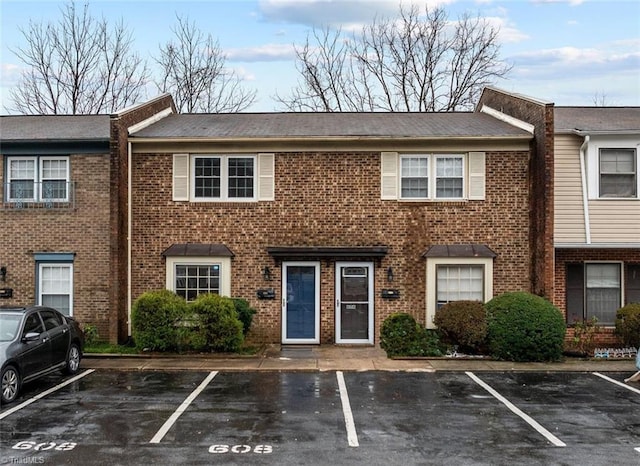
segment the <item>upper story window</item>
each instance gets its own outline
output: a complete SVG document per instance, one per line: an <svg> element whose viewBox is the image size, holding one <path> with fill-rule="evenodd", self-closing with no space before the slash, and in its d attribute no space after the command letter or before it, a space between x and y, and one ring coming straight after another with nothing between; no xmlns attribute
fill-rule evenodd
<svg viewBox="0 0 640 466"><path fill-rule="evenodd" d="M617 149L601 148L599 152L599 198L637 198L637 165L636 150L631 148L621 149Z"/></svg>
<svg viewBox="0 0 640 466"><path fill-rule="evenodd" d="M7 157L5 198L7 202L68 202L70 195L69 157L43 157Z"/></svg>
<svg viewBox="0 0 640 466"><path fill-rule="evenodd" d="M219 156L192 156L193 176L193 200L255 200L255 195L257 180L255 174L255 156Z"/></svg>
<svg viewBox="0 0 640 466"><path fill-rule="evenodd" d="M273 201L275 194L275 155L271 153L247 154L173 154L173 179L172 200L177 201L206 202L242 202Z"/></svg>
<svg viewBox="0 0 640 466"><path fill-rule="evenodd" d="M400 154L396 152L382 152L380 169L381 175L381 198L387 200L429 201L438 200L483 200L485 196L485 164L486 154L482 152L472 152L456 154Z"/></svg>

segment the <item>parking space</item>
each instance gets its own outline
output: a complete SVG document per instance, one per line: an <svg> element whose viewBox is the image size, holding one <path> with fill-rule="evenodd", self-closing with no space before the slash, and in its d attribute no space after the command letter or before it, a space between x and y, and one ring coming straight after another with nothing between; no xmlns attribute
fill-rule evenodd
<svg viewBox="0 0 640 466"><path fill-rule="evenodd" d="M390 464L504 464L526 460L528 464L640 464L640 386L622 383L626 373L460 372L413 373L402 372L202 372L106 371L82 372L78 379L60 387L60 379L53 377L26 386L19 402L0 408L0 463L81 464L302 464L353 463Z"/></svg>

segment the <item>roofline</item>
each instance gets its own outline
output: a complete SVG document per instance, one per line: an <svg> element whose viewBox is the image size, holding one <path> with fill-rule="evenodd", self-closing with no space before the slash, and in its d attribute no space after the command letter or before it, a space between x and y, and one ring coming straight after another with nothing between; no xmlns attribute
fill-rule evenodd
<svg viewBox="0 0 640 466"><path fill-rule="evenodd" d="M117 111L108 115L112 118L119 118L126 114L137 110L148 105L161 100L167 97L171 97L171 93L164 93L156 97L144 102L132 105L123 109Z"/></svg>
<svg viewBox="0 0 640 466"><path fill-rule="evenodd" d="M640 135L640 129L614 130L590 130L570 129L556 130L554 134L563 134L576 135L582 137L589 136L587 135L604 136L608 135L615 136L622 136L627 135L631 136Z"/></svg>
<svg viewBox="0 0 640 466"><path fill-rule="evenodd" d="M264 142L320 142L325 141L335 142L388 141L392 140L417 142L462 140L467 141L506 140L520 141L532 139L532 135L527 134L520 135L480 136L452 136L454 135L425 137L426 136L408 136L404 137L392 136L309 136L287 137L276 136L272 137L245 137L241 138L237 137L190 137L186 138L180 137L136 137L134 135L128 140L132 143L228 143L238 142L242 143L251 142L257 143Z"/></svg>
<svg viewBox="0 0 640 466"><path fill-rule="evenodd" d="M555 104L550 101L543 100L522 94L510 92L504 90L496 87L490 86L485 86L483 90L489 90L506 95L512 97L520 99L525 100L538 105L549 106L554 106ZM480 97L479 102L483 101Z"/></svg>

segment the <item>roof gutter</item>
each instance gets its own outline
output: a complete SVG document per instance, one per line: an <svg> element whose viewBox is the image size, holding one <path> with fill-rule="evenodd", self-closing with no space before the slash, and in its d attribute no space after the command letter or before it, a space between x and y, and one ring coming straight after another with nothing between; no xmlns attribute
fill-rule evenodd
<svg viewBox="0 0 640 466"><path fill-rule="evenodd" d="M390 141L409 141L420 142L461 140L468 141L480 141L493 140L502 141L506 140L521 141L527 141L531 140L531 136L527 134L517 135L465 136L453 135L433 136L435 137L413 136L402 137L394 136L321 136L277 137L147 137L132 137L130 142L137 143L242 143L250 142L254 143L285 142L333 142Z"/></svg>

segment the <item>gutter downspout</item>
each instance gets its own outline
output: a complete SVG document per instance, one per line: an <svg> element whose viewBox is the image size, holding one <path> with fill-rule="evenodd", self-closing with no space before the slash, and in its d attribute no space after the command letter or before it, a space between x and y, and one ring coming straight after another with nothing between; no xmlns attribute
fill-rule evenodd
<svg viewBox="0 0 640 466"><path fill-rule="evenodd" d="M586 171L585 165L586 149L590 140L590 135L584 135L584 141L580 148L580 167L582 188L583 206L584 221L585 225L585 241L587 245L591 244L590 224L588 200L588 195Z"/></svg>
<svg viewBox="0 0 640 466"><path fill-rule="evenodd" d="M127 169L127 249L127 315L128 337L132 338L132 317L131 313L132 301L132 287L131 283L132 261L132 216L132 205L131 201L132 197L132 143L128 140Z"/></svg>

